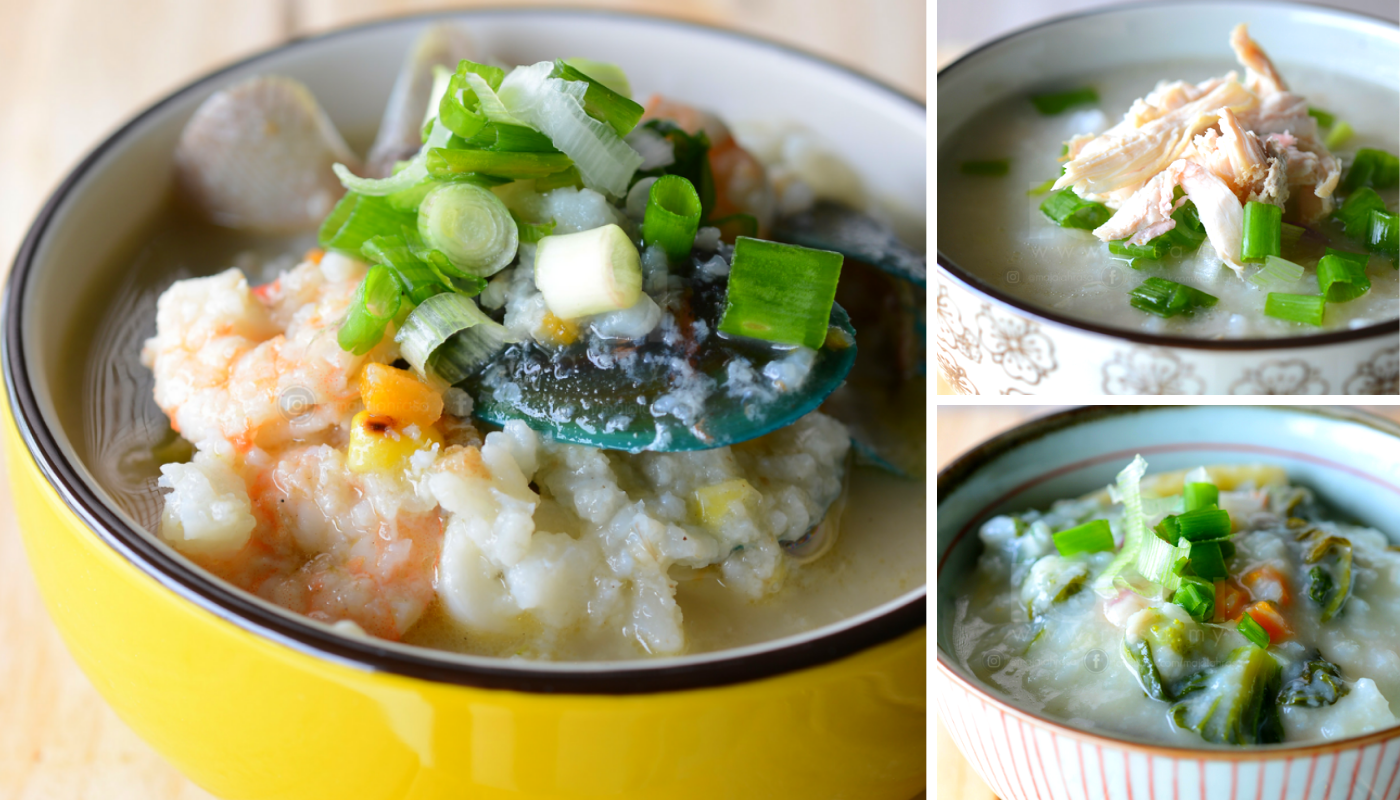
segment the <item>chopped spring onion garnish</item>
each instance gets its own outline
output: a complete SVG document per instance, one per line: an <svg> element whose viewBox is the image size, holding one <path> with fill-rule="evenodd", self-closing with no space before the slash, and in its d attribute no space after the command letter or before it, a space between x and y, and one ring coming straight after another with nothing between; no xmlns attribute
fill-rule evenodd
<svg viewBox="0 0 1400 800"><path fill-rule="evenodd" d="M1313 117L1318 120L1318 125L1322 128L1329 128L1333 126L1335 122L1335 116L1332 114L1323 110L1309 107L1307 111L1308 115Z"/></svg>
<svg viewBox="0 0 1400 800"><path fill-rule="evenodd" d="M654 182L649 191L642 229L642 238L645 245L658 244L672 263L683 263L689 258L701 216L701 202L695 187L685 178L675 175L665 175Z"/></svg>
<svg viewBox="0 0 1400 800"><path fill-rule="evenodd" d="M629 97L618 93L603 82L594 78L563 60L556 60L550 77L559 79L586 83L588 87L583 98L583 106L589 115L608 124L621 136L625 136L637 125L644 113L644 108Z"/></svg>
<svg viewBox="0 0 1400 800"><path fill-rule="evenodd" d="M347 317L338 331L337 340L341 348L357 355L365 355L382 339L387 325L398 313L402 300L400 285L389 269L381 265L373 265L353 296Z"/></svg>
<svg viewBox="0 0 1400 800"><path fill-rule="evenodd" d="M487 317L469 297L455 293L443 293L428 298L408 315L395 337L403 356L421 376L438 378L448 384L454 384L466 377L495 356L509 340L509 334L503 326Z"/></svg>
<svg viewBox="0 0 1400 800"><path fill-rule="evenodd" d="M1152 530L1155 535L1162 541L1174 546L1180 541L1180 530L1178 522L1178 515L1168 515L1161 520Z"/></svg>
<svg viewBox="0 0 1400 800"><path fill-rule="evenodd" d="M454 290L448 277L429 264L415 256L403 236L375 236L362 246L362 255L372 263L383 265L391 270L411 303L417 305L433 295Z"/></svg>
<svg viewBox="0 0 1400 800"><path fill-rule="evenodd" d="M529 223L512 211L511 215L515 222L519 233L519 240L523 243L535 243L547 236L551 235L558 221L551 219L545 223Z"/></svg>
<svg viewBox="0 0 1400 800"><path fill-rule="evenodd" d="M1264 311L1265 315L1284 320L1309 324L1321 327L1325 308L1325 297L1272 292L1267 295Z"/></svg>
<svg viewBox="0 0 1400 800"><path fill-rule="evenodd" d="M414 225L414 213L406 213L396 210L385 198L364 196L350 191L341 199L323 222L318 235L319 244L323 248L347 253L358 257L365 242L377 235L392 235L401 231L404 225Z"/></svg>
<svg viewBox="0 0 1400 800"><path fill-rule="evenodd" d="M1329 248L1326 255L1317 263L1317 281L1320 292L1327 302L1339 303L1355 299L1366 293L1370 288L1370 281L1366 274L1367 257L1363 254L1342 253Z"/></svg>
<svg viewBox="0 0 1400 800"><path fill-rule="evenodd" d="M611 63L595 61L590 59L574 57L563 59L565 63L583 73L590 78L623 97L632 98L632 93L630 83L624 71L618 66Z"/></svg>
<svg viewBox="0 0 1400 800"><path fill-rule="evenodd" d="M629 308L640 299L642 287L640 256L634 244L619 226L611 224L572 234L548 236L538 242L535 260L535 282L550 312L564 320Z"/></svg>
<svg viewBox="0 0 1400 800"><path fill-rule="evenodd" d="M1005 176L1010 170L1010 159L999 159L1001 160L964 161L959 164L960 173L971 175L986 176Z"/></svg>
<svg viewBox="0 0 1400 800"><path fill-rule="evenodd" d="M1352 127L1349 123L1343 121L1335 124L1327 136L1324 142L1325 147L1329 150L1335 150L1343 145L1353 137L1354 131Z"/></svg>
<svg viewBox="0 0 1400 800"><path fill-rule="evenodd" d="M430 177L421 158L415 158L392 176L381 179L364 178L357 176L344 165L337 163L333 165L332 169L343 186L349 191L369 196L384 196L403 191L423 182Z"/></svg>
<svg viewBox="0 0 1400 800"><path fill-rule="evenodd" d="M426 160L427 172L435 178L446 179L472 173L479 173L519 179L540 177L568 169L571 164L568 157L560 153L508 152L482 150L434 148L428 152Z"/></svg>
<svg viewBox="0 0 1400 800"><path fill-rule="evenodd" d="M1062 227L1091 230L1105 224L1113 213L1103 204L1082 199L1069 187L1049 196L1040 206L1040 210Z"/></svg>
<svg viewBox="0 0 1400 800"><path fill-rule="evenodd" d="M1260 648L1267 649L1271 643L1269 634L1253 617L1250 613L1246 612L1242 615L1237 627L1240 633L1244 635L1246 639Z"/></svg>
<svg viewBox="0 0 1400 800"><path fill-rule="evenodd" d="M1367 246L1370 251L1389 258L1394 269L1400 262L1400 214L1373 209L1370 214L1370 225Z"/></svg>
<svg viewBox="0 0 1400 800"><path fill-rule="evenodd" d="M1030 96L1031 101L1042 115L1056 115L1062 113L1074 105L1087 104L1095 104L1099 102L1099 98L1095 90L1089 86L1063 92L1042 94Z"/></svg>
<svg viewBox="0 0 1400 800"><path fill-rule="evenodd" d="M493 132L494 138L489 146L492 150L510 152L556 153L558 152L549 139L539 132L527 127L503 124L501 125L493 124L487 127Z"/></svg>
<svg viewBox="0 0 1400 800"><path fill-rule="evenodd" d="M1281 242L1282 246L1285 251L1297 244L1297 243L1306 232L1306 228L1288 223L1282 223L1281 228Z"/></svg>
<svg viewBox="0 0 1400 800"><path fill-rule="evenodd" d="M467 183L449 183L437 187L422 200L417 219L417 230L427 247L441 251L458 270L465 274L486 277L496 273L511 262L518 248L518 229L503 202L490 190Z"/></svg>
<svg viewBox="0 0 1400 800"><path fill-rule="evenodd" d="M1155 277L1150 277L1130 293L1130 304L1134 307L1152 314L1168 318L1183 313L1189 314L1200 308L1207 308L1213 306L1218 302L1218 298L1196 289L1173 281Z"/></svg>
<svg viewBox="0 0 1400 800"><path fill-rule="evenodd" d="M1216 541L1193 542L1190 548L1190 566L1195 575L1206 580L1222 580L1229 577L1220 543Z"/></svg>
<svg viewBox="0 0 1400 800"><path fill-rule="evenodd" d="M1263 262L1268 255L1278 256L1282 255L1281 224L1282 209L1278 206L1249 200L1245 205L1241 260L1245 262Z"/></svg>
<svg viewBox="0 0 1400 800"><path fill-rule="evenodd" d="M1213 583L1198 577L1190 576L1181 578L1181 583L1171 600L1182 607L1197 622L1209 622L1214 617L1215 603Z"/></svg>
<svg viewBox="0 0 1400 800"><path fill-rule="evenodd" d="M1167 597L1179 584L1179 575L1173 570L1175 563L1187 554L1186 547L1178 547L1164 541L1158 536L1144 538L1137 560L1137 569L1141 576L1159 587L1156 591Z"/></svg>
<svg viewBox="0 0 1400 800"><path fill-rule="evenodd" d="M717 329L726 334L750 337L778 343L820 349L826 340L843 259L842 254L740 236L736 242L732 259L725 308Z"/></svg>
<svg viewBox="0 0 1400 800"><path fill-rule="evenodd" d="M528 123L511 114L496 93L495 88L481 75L469 72L463 75L465 83L478 100L478 107L481 113L494 124L501 125L528 127Z"/></svg>
<svg viewBox="0 0 1400 800"><path fill-rule="evenodd" d="M1166 241L1172 250L1180 247L1183 254L1196 251L1207 237L1204 227L1199 218L1199 213L1194 203L1189 200L1171 214L1171 218L1176 221L1175 227L1158 238Z"/></svg>
<svg viewBox="0 0 1400 800"><path fill-rule="evenodd" d="M1129 244L1126 240L1109 241L1108 246L1110 254L1132 260L1141 259L1159 260L1165 255L1169 247L1164 237L1160 236L1140 245Z"/></svg>
<svg viewBox="0 0 1400 800"><path fill-rule="evenodd" d="M1033 188L1027 191L1027 196L1037 196L1045 194L1053 189L1054 184L1057 182L1058 178L1052 178Z"/></svg>
<svg viewBox="0 0 1400 800"><path fill-rule="evenodd" d="M1147 469L1147 462L1138 454L1132 462L1116 476L1116 487L1124 507L1123 521L1124 539L1123 546L1115 557L1094 582L1094 591L1102 597L1112 597L1118 594L1120 580L1126 580L1125 572L1136 564L1144 542L1148 537L1140 490L1140 482Z"/></svg>
<svg viewBox="0 0 1400 800"><path fill-rule="evenodd" d="M1184 510L1188 512L1218 505L1219 488L1214 484L1203 482L1191 482L1184 485L1183 498Z"/></svg>
<svg viewBox="0 0 1400 800"><path fill-rule="evenodd" d="M460 71L451 80L446 91L439 101L437 120L444 128L464 140L472 141L488 127L489 119L484 115L472 110L478 105L474 96L468 92L465 80Z"/></svg>
<svg viewBox="0 0 1400 800"><path fill-rule="evenodd" d="M549 175L535 179L535 190L541 193L564 187L584 188L584 183L577 167L571 166L569 169Z"/></svg>
<svg viewBox="0 0 1400 800"><path fill-rule="evenodd" d="M1185 512L1177 516L1177 525L1181 537L1192 542L1223 538L1230 534L1231 524L1229 513L1225 510L1216 508L1212 506Z"/></svg>
<svg viewBox="0 0 1400 800"><path fill-rule="evenodd" d="M1101 518L1084 524L1055 533L1052 539L1061 556L1071 556L1079 553L1109 551L1114 550L1114 542L1109 523Z"/></svg>
<svg viewBox="0 0 1400 800"><path fill-rule="evenodd" d="M1374 209L1383 213L1387 210L1384 201L1375 190L1369 187L1362 187L1348 196L1341 206L1333 213L1333 217L1343 224L1347 236L1358 241L1367 241L1371 225L1370 214Z"/></svg>
<svg viewBox="0 0 1400 800"><path fill-rule="evenodd" d="M1348 194L1364 186L1368 186L1380 189L1395 187L1400 183L1400 158L1385 151L1369 148L1362 148L1358 152L1340 187L1340 191Z"/></svg>
<svg viewBox="0 0 1400 800"><path fill-rule="evenodd" d="M1302 266L1274 255L1266 257L1265 262L1259 270L1248 278L1251 283L1263 289L1291 284L1304 276L1304 270Z"/></svg>
<svg viewBox="0 0 1400 800"><path fill-rule="evenodd" d="M723 241L731 243L736 242L739 236L756 237L758 233L758 219L752 215L743 213L737 213L720 218L707 221L707 225L718 228L721 232L721 237Z"/></svg>

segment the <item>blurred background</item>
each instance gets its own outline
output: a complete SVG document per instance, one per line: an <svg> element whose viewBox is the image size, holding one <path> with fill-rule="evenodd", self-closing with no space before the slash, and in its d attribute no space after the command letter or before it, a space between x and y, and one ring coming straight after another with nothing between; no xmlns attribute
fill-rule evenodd
<svg viewBox="0 0 1400 800"><path fill-rule="evenodd" d="M859 4L843 0L642 0L438 2L423 0L0 0L0 265L0 275L7 271L22 237L47 196L86 152L142 108L203 73L288 40L382 17L456 8L518 6L587 7L665 16L738 30L792 45L862 71L922 100L926 93L926 0L876 0ZM186 800L210 798L159 758L115 717L72 663L43 611L17 537L7 494L0 501L0 800Z"/></svg>

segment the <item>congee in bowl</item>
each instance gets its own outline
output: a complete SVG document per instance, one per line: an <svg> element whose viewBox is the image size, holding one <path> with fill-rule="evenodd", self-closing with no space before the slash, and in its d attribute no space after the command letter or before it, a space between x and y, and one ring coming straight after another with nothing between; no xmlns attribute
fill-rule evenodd
<svg viewBox="0 0 1400 800"><path fill-rule="evenodd" d="M974 114L946 139L940 155L940 253L986 284L1039 309L1129 333L1203 339L1269 339L1372 327L1400 317L1400 283L1397 279L1397 201L1400 95L1380 83L1296 60L1293 53L1253 39L1243 24L1204 53L1196 46L1191 56L1088 72L1025 92L1014 92Z"/></svg>
<svg viewBox="0 0 1400 800"><path fill-rule="evenodd" d="M115 294L103 298L84 380L85 457L102 486L126 513L213 577L350 635L486 656L547 660L615 660L721 650L781 638L847 619L919 588L924 581L922 454L913 465L862 439L864 410L923 380L912 367L880 383L859 376L884 369L880 320L834 302L851 294L840 254L770 240L777 218L810 209L832 161L800 155L815 136L773 124L742 143L719 117L664 96L634 102L628 76L612 64L570 58L508 68L470 52L449 28L433 28L410 54L364 164L303 85L284 77L257 76L216 93L191 118L176 150L179 202L149 230Z"/></svg>

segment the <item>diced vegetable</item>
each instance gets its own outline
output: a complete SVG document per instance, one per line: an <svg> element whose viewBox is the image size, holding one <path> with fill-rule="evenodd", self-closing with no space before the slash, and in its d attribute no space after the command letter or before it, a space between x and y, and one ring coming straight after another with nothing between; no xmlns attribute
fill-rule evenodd
<svg viewBox="0 0 1400 800"><path fill-rule="evenodd" d="M604 83L563 60L556 60L550 77L585 83L588 87L583 98L583 107L590 116L611 126L619 136L625 136L634 128L644 114L644 108L629 98L615 91Z"/></svg>
<svg viewBox="0 0 1400 800"><path fill-rule="evenodd" d="M1367 259L1364 255L1338 252L1329 248L1317 266L1317 281L1321 294L1329 302L1347 302L1364 294L1370 289L1370 281L1366 274Z"/></svg>
<svg viewBox="0 0 1400 800"><path fill-rule="evenodd" d="M1184 511L1189 512L1216 506L1218 502L1219 489L1215 484L1202 482L1191 482L1185 484L1183 490L1183 503Z"/></svg>
<svg viewBox="0 0 1400 800"><path fill-rule="evenodd" d="M637 249L625 232L614 223L597 228L571 234L548 236L538 241L535 260L535 283L543 295L548 309L562 319L571 320L590 315L629 308L641 298L642 278L640 259Z"/></svg>
<svg viewBox="0 0 1400 800"><path fill-rule="evenodd" d="M1267 649L1271 642L1269 634L1247 610L1242 616L1237 627L1241 634L1258 647Z"/></svg>
<svg viewBox="0 0 1400 800"><path fill-rule="evenodd" d="M1056 548L1062 556L1071 556L1079 553L1109 551L1114 550L1114 540L1108 522L1102 519L1097 519L1084 524L1055 533L1053 538Z"/></svg>
<svg viewBox="0 0 1400 800"><path fill-rule="evenodd" d="M1214 541L1201 541L1191 543L1189 550L1190 565L1193 572L1201 578L1212 581L1224 579L1229 575L1219 543Z"/></svg>
<svg viewBox="0 0 1400 800"><path fill-rule="evenodd" d="M1349 693L1349 689L1341 676L1338 667L1317 653L1317 657L1306 662L1301 673L1296 677L1284 683L1280 691L1278 701L1279 705L1305 706L1311 708L1318 708L1332 704Z"/></svg>
<svg viewBox="0 0 1400 800"><path fill-rule="evenodd" d="M1383 213L1387 210L1383 200L1375 190L1369 187L1364 187L1349 195L1339 208L1333 212L1333 217L1342 223L1347 236L1358 241L1368 242L1371 225L1371 211L1378 211Z"/></svg>
<svg viewBox="0 0 1400 800"><path fill-rule="evenodd" d="M700 196L702 208L702 220L707 220L715 204L714 181L708 154L710 143L703 130L691 135L669 120L653 119L640 126L665 139L671 146L674 160L671 164L652 170L637 172L638 176L660 176L666 174L678 175L690 181Z"/></svg>
<svg viewBox="0 0 1400 800"><path fill-rule="evenodd" d="M505 124L493 124L489 126L494 137L490 145L491 150L509 152L556 153L557 150L546 136L528 127Z"/></svg>
<svg viewBox="0 0 1400 800"><path fill-rule="evenodd" d="M1183 607L1197 622L1211 622L1215 612L1215 588L1213 583L1198 577L1185 576L1181 578L1181 584L1172 597L1172 601Z"/></svg>
<svg viewBox="0 0 1400 800"><path fill-rule="evenodd" d="M1176 518L1181 537L1193 542L1224 538L1230 534L1231 524L1229 513L1222 509L1207 507L1185 512Z"/></svg>
<svg viewBox="0 0 1400 800"><path fill-rule="evenodd" d="M487 277L501 270L514 259L518 246L518 229L504 203L488 189L465 183L448 183L435 188L423 199L417 218L417 231L428 247L441 251L454 266L465 274Z"/></svg>
<svg viewBox="0 0 1400 800"><path fill-rule="evenodd" d="M403 356L420 376L433 377L448 384L455 384L483 365L503 349L509 338L506 329L486 316L469 297L456 293L444 293L428 298L408 315L395 337Z"/></svg>
<svg viewBox="0 0 1400 800"><path fill-rule="evenodd" d="M1245 262L1262 262L1269 256L1282 256L1282 218L1282 209L1276 205L1254 201L1250 201L1245 204L1241 260Z"/></svg>
<svg viewBox="0 0 1400 800"><path fill-rule="evenodd" d="M365 355L381 340L388 324L397 314L402 300L402 293L397 281L389 269L381 265L373 265L351 299L348 316L339 329L337 339L341 348L357 355Z"/></svg>
<svg viewBox="0 0 1400 800"><path fill-rule="evenodd" d="M1366 242L1368 249L1372 252L1389 258L1394 269L1400 261L1400 215L1374 209L1369 214L1370 225Z"/></svg>
<svg viewBox="0 0 1400 800"><path fill-rule="evenodd" d="M1099 98L1095 90L1089 86L1061 92L1045 93L1031 96L1030 100L1042 115L1057 115L1076 105L1095 104L1099 103Z"/></svg>
<svg viewBox="0 0 1400 800"><path fill-rule="evenodd" d="M1342 121L1333 125L1331 130L1324 140L1324 144L1328 150L1337 150L1354 136L1354 130L1350 124L1344 121Z"/></svg>
<svg viewBox="0 0 1400 800"><path fill-rule="evenodd" d="M1281 226L1281 239L1283 248L1285 252L1297 244L1307 230L1306 228L1284 222Z"/></svg>
<svg viewBox="0 0 1400 800"><path fill-rule="evenodd" d="M583 73L588 77L602 84L612 91L624 97L631 98L632 94L630 83L624 71L615 64L577 57L564 59L565 63Z"/></svg>
<svg viewBox="0 0 1400 800"><path fill-rule="evenodd" d="M840 254L744 237L737 240L732 260L725 307L718 328L724 333L819 349L825 341L843 259Z"/></svg>
<svg viewBox="0 0 1400 800"><path fill-rule="evenodd" d="M397 210L384 198L366 196L350 192L341 198L321 225L318 238L321 247L358 257L365 242L377 235L392 235L400 233L405 225L411 226L415 224L415 215Z"/></svg>
<svg viewBox="0 0 1400 800"><path fill-rule="evenodd" d="M414 430L398 425L394 419L378 415L366 410L358 413L352 418L348 445L346 452L346 464L351 471L359 473L374 472L393 472L406 468L412 455L423 447L442 443L441 435L432 426L420 426Z"/></svg>
<svg viewBox="0 0 1400 800"><path fill-rule="evenodd" d="M1136 566L1140 552L1147 537L1146 521L1142 508L1140 482L1147 469L1147 462L1138 454L1116 477L1116 485L1124 507L1123 521L1124 541L1119 552L1094 582L1094 589L1101 597L1113 597L1118 593L1120 580L1127 583L1125 573Z"/></svg>
<svg viewBox="0 0 1400 800"><path fill-rule="evenodd" d="M1362 147L1358 152L1340 187L1341 193L1349 194L1364 186L1380 189L1394 187L1400 183L1400 158L1381 150Z"/></svg>
<svg viewBox="0 0 1400 800"><path fill-rule="evenodd" d="M1103 204L1082 199L1069 187L1049 196L1040 206L1040 210L1062 227L1091 230L1105 224L1113 213Z"/></svg>
<svg viewBox="0 0 1400 800"><path fill-rule="evenodd" d="M361 249L363 256L370 262L384 265L392 271L412 304L416 305L431 296L454 288L448 277L426 262L419 259L411 252L402 235L396 236L376 236L366 242Z"/></svg>
<svg viewBox="0 0 1400 800"><path fill-rule="evenodd" d="M1241 628L1248 624L1246 620L1251 620L1267 635L1268 641L1274 643L1282 641L1292 635L1292 630L1278 608L1277 604L1272 601L1265 600L1253 603L1246 607L1245 611L1241 618Z"/></svg>
<svg viewBox="0 0 1400 800"><path fill-rule="evenodd" d="M484 150L434 148L428 151L426 164L429 174L438 179L448 179L473 173L480 173L517 179L541 177L568 169L571 165L569 158L561 153L507 152Z"/></svg>
<svg viewBox="0 0 1400 800"><path fill-rule="evenodd" d="M1304 554L1304 564L1316 564L1329 554L1335 552L1337 556L1334 568L1330 574L1336 587L1324 606L1320 621L1327 622L1341 611L1352 591L1353 548L1349 540L1342 537L1330 536L1318 529L1304 532L1301 538L1307 548Z"/></svg>
<svg viewBox="0 0 1400 800"><path fill-rule="evenodd" d="M1001 159L999 160L976 160L962 161L959 166L959 171L964 174L982 176L1003 176L1009 173L1010 165L1010 159Z"/></svg>
<svg viewBox="0 0 1400 800"><path fill-rule="evenodd" d="M1141 245L1128 244L1126 240L1109 241L1108 246L1110 254L1131 259L1141 258L1155 260L1159 260L1167 253L1169 246L1163 237L1157 237Z"/></svg>
<svg viewBox="0 0 1400 800"><path fill-rule="evenodd" d="M1271 255L1266 257L1265 262L1259 271L1250 276L1247 280L1264 290L1279 286L1289 285L1303 277L1305 269L1299 264Z"/></svg>
<svg viewBox="0 0 1400 800"><path fill-rule="evenodd" d="M1318 125L1322 128L1330 128L1335 122L1335 115L1320 109L1309 107L1306 113L1318 120Z"/></svg>
<svg viewBox="0 0 1400 800"><path fill-rule="evenodd" d="M1282 741L1283 732L1276 705L1276 697L1281 684L1281 666L1266 650L1245 646L1232 651L1224 664L1210 671L1185 697L1170 708L1168 717L1179 727L1196 731L1207 742L1238 745L1265 744Z"/></svg>
<svg viewBox="0 0 1400 800"><path fill-rule="evenodd" d="M694 186L686 179L677 175L664 175L654 182L650 189L642 227L642 238L645 245L658 244L672 263L684 263L688 261L698 228L702 210L700 198Z"/></svg>
<svg viewBox="0 0 1400 800"><path fill-rule="evenodd" d="M556 220L552 219L545 223L529 223L512 211L510 216L516 222L520 243L536 243L546 236L551 235L557 224Z"/></svg>
<svg viewBox="0 0 1400 800"><path fill-rule="evenodd" d="M1199 213L1193 202L1189 200L1171 214L1171 218L1176 221L1175 227L1158 238L1166 241L1170 249L1181 248L1183 253L1191 253L1198 249L1207 237L1204 227L1199 218Z"/></svg>
<svg viewBox="0 0 1400 800"><path fill-rule="evenodd" d="M432 425L442 416L444 405L440 393L424 383L408 371L377 363L371 363L366 365L360 376L360 393L367 412L375 416L391 418L397 426L417 425L421 427Z"/></svg>
<svg viewBox="0 0 1400 800"><path fill-rule="evenodd" d="M1185 313L1190 314L1198 309L1212 307L1218 302L1218 298L1196 289L1173 281L1155 277L1150 277L1130 293L1130 304L1135 308L1163 317L1170 317Z"/></svg>
<svg viewBox="0 0 1400 800"><path fill-rule="evenodd" d="M1325 298L1321 296L1299 295L1300 294L1270 292L1267 296L1264 311L1265 315L1284 320L1309 324L1321 327L1325 309Z"/></svg>

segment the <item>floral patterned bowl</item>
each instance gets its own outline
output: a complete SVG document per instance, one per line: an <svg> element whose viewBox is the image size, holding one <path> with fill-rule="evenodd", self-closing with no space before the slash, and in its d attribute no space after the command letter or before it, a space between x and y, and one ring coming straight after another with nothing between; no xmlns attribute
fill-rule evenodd
<svg viewBox="0 0 1400 800"><path fill-rule="evenodd" d="M1279 339L1207 340L1129 332L1062 315L1010 295L940 253L936 275L938 370L949 385L962 394L1170 394L1175 395L1396 394L1400 351L1400 320L1361 328ZM983 45L938 72L939 145L972 115L1004 96L1053 77L1176 58L1206 30L1224 32L1239 21L1297 61L1368 76L1371 81L1400 85L1400 28L1345 12L1286 3L1166 3L1112 8L1053 20Z"/></svg>
<svg viewBox="0 0 1400 800"><path fill-rule="evenodd" d="M983 443L941 471L938 476L937 657L935 692L940 717L965 758L1000 797L1017 799L1122 800L1157 797L1192 800L1400 800L1400 727L1314 744L1192 749L1094 733L1021 708L980 682L954 654L954 614L962 577L974 570L981 546L975 530L994 514L1039 507L1109 484L1117 471L1138 452L1148 459L1153 471L1187 468L1211 462L1267 462L1284 467L1291 477L1362 523L1382 529L1400 541L1400 424L1349 410L1300 407L1202 406L1113 406L1076 409L1035 420ZM1091 671L1103 653L1091 650L1083 656Z"/></svg>

